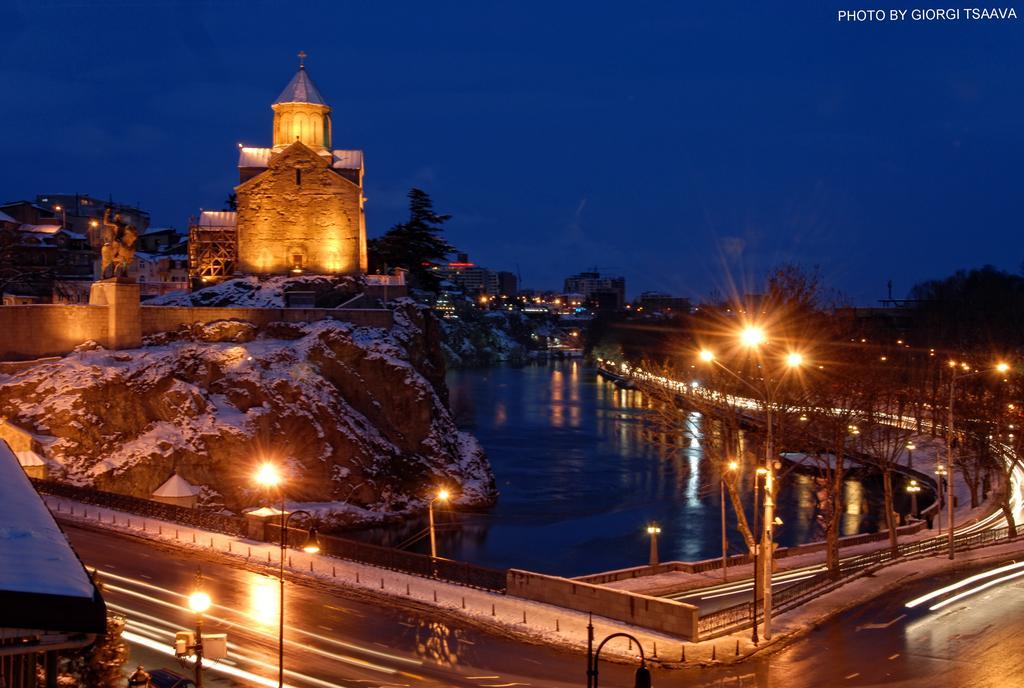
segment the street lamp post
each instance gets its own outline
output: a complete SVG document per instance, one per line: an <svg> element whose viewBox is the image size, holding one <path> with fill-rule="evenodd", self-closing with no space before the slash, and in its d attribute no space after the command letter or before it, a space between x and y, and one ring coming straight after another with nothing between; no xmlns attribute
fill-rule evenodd
<svg viewBox="0 0 1024 688"><path fill-rule="evenodd" d="M195 682L197 688L203 688L202 670L203 650L202 634L203 614L211 605L211 600L208 594L199 589L197 580L197 589L189 595L188 600L189 607L196 615L196 631L194 643L191 649L194 651L196 659L194 668Z"/></svg>
<svg viewBox="0 0 1024 688"><path fill-rule="evenodd" d="M906 447L908 454L908 468L911 469L913 468L913 450L916 449L916 445L911 441L906 442Z"/></svg>
<svg viewBox="0 0 1024 688"><path fill-rule="evenodd" d="M760 561L759 553L762 545L756 541L760 529L759 520L761 516L759 505L759 478L767 471L762 467L758 467L755 472L754 479L754 532L753 581L752 626L751 640L756 647L759 641L758 634L758 594L761 580Z"/></svg>
<svg viewBox="0 0 1024 688"><path fill-rule="evenodd" d="M723 582L728 580L727 570L728 562L728 545L726 523L726 507L725 499L726 495L725 491L726 487L725 479L726 471L722 471L720 478L720 483L721 493L720 497L721 507L721 533L722 555L722 566ZM731 472L737 470L739 466L738 461L730 461L727 465L727 470Z"/></svg>
<svg viewBox="0 0 1024 688"><path fill-rule="evenodd" d="M916 479L912 479L906 487L906 491L911 495L911 517L916 519L918 516L918 511L917 494L921 491L921 487Z"/></svg>
<svg viewBox="0 0 1024 688"><path fill-rule="evenodd" d="M946 466L940 462L936 467L935 472L937 476L937 488L939 503L939 508L937 511L937 518L938 534L942 535L942 513L945 503L944 479L947 474Z"/></svg>
<svg viewBox="0 0 1024 688"><path fill-rule="evenodd" d="M434 508L434 503L438 501L442 502L446 502L450 499L450 494L448 490L443 488L437 491L437 495L428 502L428 511L429 531L431 554L432 561L437 558L436 537L435 531Z"/></svg>
<svg viewBox="0 0 1024 688"><path fill-rule="evenodd" d="M658 549L657 540L661 530L660 526L656 523L652 523L646 527L647 532L650 536L650 547L649 566L653 568L658 565Z"/></svg>
<svg viewBox="0 0 1024 688"><path fill-rule="evenodd" d="M591 620L588 624L587 673L587 688L599 688L599 680L598 665L600 653L606 643L615 638L627 638L636 644L640 657L640 666L637 670L634 677L634 688L652 688L651 674L647 666L644 651L641 643L632 635L620 632L611 634L603 639L598 645L595 652L593 647L594 639L594 629Z"/></svg>
<svg viewBox="0 0 1024 688"><path fill-rule="evenodd" d="M947 459L946 464L946 490L948 525L948 559L953 560L955 556L954 498L953 483L953 449L954 427L954 409L956 382L962 379L993 371L1003 374L1008 372L1010 368L1008 364L1001 362L991 367L973 371L968 363L949 360L949 366L952 370L949 387L949 399L947 417L946 440ZM957 368L961 368L964 372L958 375Z"/></svg>
<svg viewBox="0 0 1024 688"><path fill-rule="evenodd" d="M284 688L284 656L285 604L285 577L284 566L288 541L288 524L293 516L302 515L312 518L312 514L304 510L299 510L292 512L286 512L285 492L282 484L283 479L276 467L268 463L261 466L256 476L257 482L268 488L278 487L281 504L280 513L280 540L279 583L279 673L278 688ZM305 552L312 554L320 551L316 528L311 527L308 532L307 538L302 548Z"/></svg>
<svg viewBox="0 0 1024 688"><path fill-rule="evenodd" d="M720 362L712 352L706 349L699 352L699 359L707 363L713 363L754 392L763 404L766 430L765 439L765 491L763 529L755 528L755 533L760 532L762 552L760 558L755 544L754 568L755 578L755 608L758 577L763 576L764 636L766 640L771 638L771 608L772 602L771 585L773 550L773 529L775 524L774 509L774 455L773 442L774 410L779 392L785 379L785 375L779 377L774 386L770 384L766 375L763 379L764 384L761 389ZM747 326L739 334L740 343L747 348L756 350L768 340L764 332L760 327ZM785 357L786 370L794 370L801 367L805 362L803 355L796 351L790 351ZM754 627L754 639L756 643L756 613Z"/></svg>

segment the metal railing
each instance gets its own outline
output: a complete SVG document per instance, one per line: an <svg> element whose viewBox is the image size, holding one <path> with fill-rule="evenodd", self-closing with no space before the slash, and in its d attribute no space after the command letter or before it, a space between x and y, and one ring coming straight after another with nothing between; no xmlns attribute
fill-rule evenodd
<svg viewBox="0 0 1024 688"><path fill-rule="evenodd" d="M921 541L899 544L896 551L889 547L869 553L841 559L839 563L839 576L835 578L825 571L773 592L773 608L778 612L790 610L821 594L831 587L837 587L848 582L854 578L889 564L943 553L947 551L948 541L944 536ZM753 602L744 602L700 616L698 623L698 633L701 640L717 637L748 627L753 621ZM1009 529L1005 527L954 536L955 551L964 551L1010 540Z"/></svg>
<svg viewBox="0 0 1024 688"><path fill-rule="evenodd" d="M444 558L432 558L426 555L390 548L332 535L320 534L319 541L322 553L339 558L429 578L435 578L460 585L499 592L505 592L507 587L507 571ZM271 542L280 542L280 525L268 523L266 527L266 539ZM289 528L289 542L295 544L303 542L308 532L297 528Z"/></svg>
<svg viewBox="0 0 1024 688"><path fill-rule="evenodd" d="M443 558L432 559L428 556L375 545L333 535L320 534L319 539L323 553L334 557L486 590L504 592L507 587L507 571ZM140 498L45 479L31 479L38 492L160 520L168 521L238 537L248 537L248 524L246 518L177 506ZM265 539L269 542L280 542L280 525L267 522L265 530ZM307 531L289 527L289 542L296 546L304 541Z"/></svg>
<svg viewBox="0 0 1024 688"><path fill-rule="evenodd" d="M173 505L142 498L99 490L91 487L79 486L57 481L33 478L31 480L38 492L60 497L64 497L81 502L109 508L156 519L170 521L234 536L245 536L247 528L245 518Z"/></svg>

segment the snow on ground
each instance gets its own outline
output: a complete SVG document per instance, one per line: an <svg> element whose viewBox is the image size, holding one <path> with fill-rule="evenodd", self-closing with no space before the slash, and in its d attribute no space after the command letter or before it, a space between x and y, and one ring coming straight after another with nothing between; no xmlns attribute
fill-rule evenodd
<svg viewBox="0 0 1024 688"><path fill-rule="evenodd" d="M146 305L173 306L229 306L247 308L285 308L285 291L296 291L335 292L352 296L363 290L362 281L352 277L309 275L265 278L249 277L229 279L219 284L191 292L175 292L149 300ZM345 299L334 299L339 302ZM340 304L332 303L332 307Z"/></svg>
<svg viewBox="0 0 1024 688"><path fill-rule="evenodd" d="M59 478L147 497L175 471L220 505L236 511L249 498L236 476L265 451L265 439L272 437L278 460L291 462L299 477L310 475L297 496L312 501L339 500L338 513L387 520L424 507L428 485L444 482L455 489L457 504L481 505L494 499L493 475L477 441L458 432L435 381L442 367L431 367L422 330L408 304L392 329L364 327L330 319L304 324L276 324L262 330L231 320L199 325L151 339L148 345L132 350L88 349L0 377L0 412L17 425L45 438L51 436L47 453Z"/></svg>

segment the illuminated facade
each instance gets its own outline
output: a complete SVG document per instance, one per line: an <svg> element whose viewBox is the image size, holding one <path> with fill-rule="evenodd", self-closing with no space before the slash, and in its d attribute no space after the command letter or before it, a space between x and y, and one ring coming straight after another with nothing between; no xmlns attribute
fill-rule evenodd
<svg viewBox="0 0 1024 688"><path fill-rule="evenodd" d="M280 274L306 272L322 274L365 274L367 263L363 188L363 156L360 150L332 150L331 112L301 64L298 72L272 106L274 116L272 148L241 147L239 163L240 183L235 189L237 196L237 254L232 267L236 274Z"/></svg>

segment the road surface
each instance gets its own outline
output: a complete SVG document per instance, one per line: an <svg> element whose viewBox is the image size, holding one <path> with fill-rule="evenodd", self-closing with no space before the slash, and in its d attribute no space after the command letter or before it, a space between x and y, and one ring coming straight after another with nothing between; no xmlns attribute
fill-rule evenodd
<svg viewBox="0 0 1024 688"><path fill-rule="evenodd" d="M1024 566L1018 578L1002 582L933 612L927 603L910 610L903 605L911 598L969 576L974 570L919 582L837 617L784 648L737 665L654 672L654 686L757 686L761 688L820 688L824 686L897 686L1002 688L1024 673ZM499 688L530 686L557 688L586 685L581 655L496 637L464 625L353 599L322 586L289 582L287 587L286 684L298 688L358 687L373 688L464 686ZM174 630L192 627L194 617L181 606L201 565L205 587L217 605L206 614L205 632L227 632L231 646L227 671L244 672L239 678L215 672L207 674L209 687L276 686L277 648L277 579L173 548L113 533L66 527L70 540L86 564L100 569L109 605L127 616L134 662L186 672L168 652ZM632 668L602 662L601 687L632 687ZM723 640L720 657L733 650Z"/></svg>

